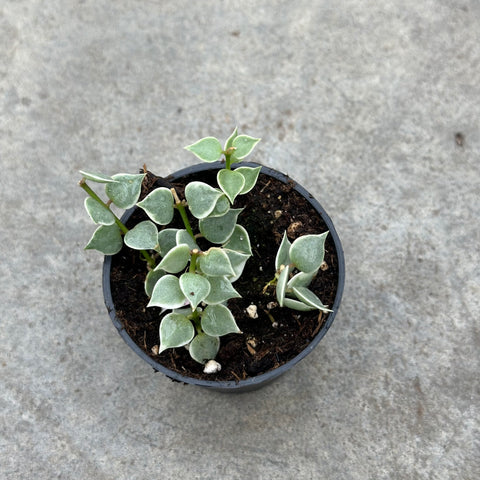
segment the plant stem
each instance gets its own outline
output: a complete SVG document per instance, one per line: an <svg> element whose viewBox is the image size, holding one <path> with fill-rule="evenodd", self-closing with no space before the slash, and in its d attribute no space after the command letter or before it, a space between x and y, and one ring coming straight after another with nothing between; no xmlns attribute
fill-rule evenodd
<svg viewBox="0 0 480 480"><path fill-rule="evenodd" d="M115 214L111 211L110 206L111 202L110 200L108 204L102 201L100 197L88 186L84 178L79 182L79 186L92 198L107 209L113 214L115 222L122 232L125 234L129 231L128 229ZM155 268L156 263L152 256L148 252L144 250L139 250L148 263L150 267Z"/></svg>
<svg viewBox="0 0 480 480"><path fill-rule="evenodd" d="M197 249L194 249L192 252L190 261L189 272L191 273L195 273L196 269L196 261L198 257L199 253Z"/></svg>
<svg viewBox="0 0 480 480"><path fill-rule="evenodd" d="M178 210L180 214L185 227L187 231L194 240L195 240L195 236L187 215L185 208L185 204L180 199L174 188L172 188L171 191L174 197L175 202L175 206Z"/></svg>

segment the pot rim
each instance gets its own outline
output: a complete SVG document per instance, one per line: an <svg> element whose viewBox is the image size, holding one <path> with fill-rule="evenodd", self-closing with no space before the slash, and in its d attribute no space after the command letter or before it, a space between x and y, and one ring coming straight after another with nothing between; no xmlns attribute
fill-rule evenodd
<svg viewBox="0 0 480 480"><path fill-rule="evenodd" d="M326 224L335 246L338 263L338 279L336 295L332 308L333 312L329 313L326 321L309 345L296 356L287 362L280 366L257 376L238 381L233 380L227 381L203 380L182 375L170 369L155 361L140 348L127 333L116 314L111 291L110 275L112 256L104 256L102 280L104 299L109 315L120 335L133 351L155 370L161 372L174 381L196 385L222 391L242 391L253 390L270 382L289 370L312 351L326 334L333 322L340 305L345 283L345 264L343 248L338 235L332 221L320 203L303 187L286 174L260 164L252 162L242 162L239 166L255 167L262 166L261 172L284 183L293 182L295 190L303 196L315 209L319 213ZM168 181L174 182L184 176L209 170L217 170L223 167L223 161L208 163L201 163L186 167L173 173L167 177ZM132 207L123 214L121 221L125 222L137 207ZM233 169L238 165L232 165Z"/></svg>

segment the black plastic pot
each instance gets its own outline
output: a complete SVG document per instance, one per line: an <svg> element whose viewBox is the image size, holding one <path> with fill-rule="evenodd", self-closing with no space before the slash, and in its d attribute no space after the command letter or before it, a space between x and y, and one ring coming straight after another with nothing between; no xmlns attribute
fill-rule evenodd
<svg viewBox="0 0 480 480"><path fill-rule="evenodd" d="M303 351L291 360L277 368L260 375L239 381L207 381L185 376L169 369L149 357L132 339L123 327L116 314L111 292L110 275L112 260L112 256L105 256L103 268L103 289L105 304L113 323L124 340L141 358L155 370L163 373L173 380L209 388L213 390L235 393L255 390L269 383L292 368L297 363L304 358L317 346L332 324L340 305L345 279L345 266L342 245L331 220L324 209L314 197L300 185L295 183L294 189L304 197L315 209L325 222L335 246L338 263L338 282L335 299L332 308L333 312L329 314L326 321L315 337ZM199 164L177 171L168 177L169 181L174 182L188 175L209 170L217 170L224 167L220 162ZM292 182L291 178L275 170L262 166L261 172L284 183ZM137 207L134 207L123 214L122 221L125 223ZM256 167L260 165L254 163L242 162L242 166Z"/></svg>

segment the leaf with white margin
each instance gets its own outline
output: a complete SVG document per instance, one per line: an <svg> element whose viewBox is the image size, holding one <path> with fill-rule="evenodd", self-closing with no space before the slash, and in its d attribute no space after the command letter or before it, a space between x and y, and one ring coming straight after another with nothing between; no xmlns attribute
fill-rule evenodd
<svg viewBox="0 0 480 480"><path fill-rule="evenodd" d="M240 298L241 296L233 287L231 281L226 277L208 277L208 280L211 286L210 294L205 298L204 302L210 305L222 303L232 298Z"/></svg>
<svg viewBox="0 0 480 480"><path fill-rule="evenodd" d="M199 220L199 227L200 231L205 238L212 243L221 244L226 242L230 237L234 231L238 216L243 209L230 209L226 214L220 217L209 217Z"/></svg>
<svg viewBox="0 0 480 480"><path fill-rule="evenodd" d="M207 297L211 290L211 286L208 280L204 277L195 273L188 272L181 275L179 279L179 284L183 293L190 303L192 310L195 310L200 303Z"/></svg>
<svg viewBox="0 0 480 480"><path fill-rule="evenodd" d="M167 273L162 270L151 270L147 273L144 285L145 292L148 297L151 297L154 288L159 279L165 275Z"/></svg>
<svg viewBox="0 0 480 480"><path fill-rule="evenodd" d="M234 250L226 249L224 250L227 255L234 271L234 274L229 277L231 282L235 282L240 277L247 262L251 255L238 252Z"/></svg>
<svg viewBox="0 0 480 480"><path fill-rule="evenodd" d="M215 207L212 211L208 216L211 217L215 217L222 216L226 214L230 208L230 202L226 195L222 194L222 195L217 201L215 205Z"/></svg>
<svg viewBox="0 0 480 480"><path fill-rule="evenodd" d="M307 305L326 312L332 312L332 310L327 308L321 301L312 291L305 287L293 287L293 291L297 298L301 301Z"/></svg>
<svg viewBox="0 0 480 480"><path fill-rule="evenodd" d="M190 259L190 247L186 244L180 244L169 250L155 269L161 269L168 273L178 273L185 269Z"/></svg>
<svg viewBox="0 0 480 480"><path fill-rule="evenodd" d="M160 225L167 225L172 221L174 214L174 200L172 192L168 188L160 187L150 193L140 202L136 204L145 211L151 220Z"/></svg>
<svg viewBox="0 0 480 480"><path fill-rule="evenodd" d="M199 248L193 237L190 235L186 229L182 229L177 231L175 238L177 246L178 245L182 244L186 244L189 246L190 250L194 250L195 249L199 250Z"/></svg>
<svg viewBox="0 0 480 480"><path fill-rule="evenodd" d="M105 190L108 197L118 208L127 209L133 207L137 202L140 195L142 183L145 176L145 174L117 174L112 176L116 183L106 183Z"/></svg>
<svg viewBox="0 0 480 480"><path fill-rule="evenodd" d="M155 306L167 309L176 309L185 306L188 302L180 287L178 278L173 275L164 275L156 283L149 302L147 306Z"/></svg>
<svg viewBox="0 0 480 480"><path fill-rule="evenodd" d="M194 326L188 318L181 314L172 312L168 314L162 319L159 330L160 336L160 346L159 353L169 348L174 348L186 345L194 338L195 332Z"/></svg>
<svg viewBox="0 0 480 480"><path fill-rule="evenodd" d="M207 334L213 336L222 336L231 333L241 333L230 310L226 306L219 304L217 305L210 305L206 307L202 314L201 323L202 330Z"/></svg>
<svg viewBox="0 0 480 480"><path fill-rule="evenodd" d="M161 256L163 257L173 248L177 245L176 239L176 235L179 229L173 228L168 228L160 231L158 235L158 250Z"/></svg>
<svg viewBox="0 0 480 480"><path fill-rule="evenodd" d="M245 183L243 188L240 194L245 194L252 190L256 183L260 172L262 167L260 166L255 168L249 167L240 167L235 169L234 171L241 174L245 178Z"/></svg>
<svg viewBox="0 0 480 480"><path fill-rule="evenodd" d="M204 364L209 360L214 359L218 352L220 347L220 339L215 336L211 336L204 333L198 333L195 337L191 342L188 348L190 355L195 361L199 363Z"/></svg>
<svg viewBox="0 0 480 480"><path fill-rule="evenodd" d="M94 223L104 225L113 225L115 222L115 218L113 213L106 207L91 197L87 197L85 200L85 207L88 214Z"/></svg>
<svg viewBox="0 0 480 480"><path fill-rule="evenodd" d="M237 224L234 229L232 234L228 240L223 246L224 248L232 250L249 255L252 255L251 245L248 233L246 229L242 226Z"/></svg>
<svg viewBox="0 0 480 480"><path fill-rule="evenodd" d="M188 184L185 189L185 197L187 201L188 207L194 217L201 219L207 217L215 208L217 201L223 194L221 190L214 188L204 182L194 181Z"/></svg>
<svg viewBox="0 0 480 480"><path fill-rule="evenodd" d="M79 171L86 180L89 180L98 183L115 183L116 181L111 177L101 173L92 172L88 172L81 170Z"/></svg>
<svg viewBox="0 0 480 480"><path fill-rule="evenodd" d="M261 139L254 138L246 135L239 135L233 140L232 145L235 149L234 153L231 160L236 162L241 160L248 156L252 151L256 145Z"/></svg>
<svg viewBox="0 0 480 480"><path fill-rule="evenodd" d="M235 271L232 267L230 260L226 252L222 248L212 247L197 258L197 262L200 269L205 275L212 276L223 276L234 275Z"/></svg>
<svg viewBox="0 0 480 480"><path fill-rule="evenodd" d="M309 273L299 272L290 279L287 285L287 289L290 289L294 287L308 287L317 274L319 270L315 270Z"/></svg>
<svg viewBox="0 0 480 480"><path fill-rule="evenodd" d="M124 241L127 246L133 249L142 250L154 249L157 245L158 241L158 233L156 225L152 222L148 220L139 223L132 229L127 232L124 237Z"/></svg>
<svg viewBox="0 0 480 480"><path fill-rule="evenodd" d="M238 135L237 127L235 127L235 129L227 140L225 144L224 150L227 151L228 149L232 147L233 141Z"/></svg>
<svg viewBox="0 0 480 480"><path fill-rule="evenodd" d="M298 269L303 272L308 273L318 269L324 260L324 247L326 236L328 235L328 231L318 235L307 235L297 238L292 245L289 252L291 261L295 266Z"/></svg>
<svg viewBox="0 0 480 480"><path fill-rule="evenodd" d="M245 179L242 174L232 170L222 169L217 174L217 182L221 189L227 196L231 203L233 204L235 199L237 195L241 193L244 187L245 183Z"/></svg>
<svg viewBox="0 0 480 480"><path fill-rule="evenodd" d="M119 227L115 224L106 226L102 225L96 230L88 243L85 247L86 250L90 249L94 249L99 251L105 255L113 255L119 252L123 246L123 239Z"/></svg>
<svg viewBox="0 0 480 480"><path fill-rule="evenodd" d="M285 231L280 245L276 255L275 264L275 268L277 272L280 269L281 265L287 265L291 262L289 253L291 245L290 241L289 241L287 236L287 232Z"/></svg>
<svg viewBox="0 0 480 480"><path fill-rule="evenodd" d="M309 311L316 310L316 308L308 305L300 301L289 298L285 297L287 298L284 298L284 302L283 307L293 309L299 311Z"/></svg>
<svg viewBox="0 0 480 480"><path fill-rule="evenodd" d="M284 307L284 302L286 290L286 286L288 281L290 268L287 264L282 270L277 281L276 290L276 294L278 303L280 307Z"/></svg>
<svg viewBox="0 0 480 480"><path fill-rule="evenodd" d="M206 137L190 145L185 147L185 149L191 152L195 155L201 160L207 162L212 162L216 161L221 157L222 153L222 147L220 143L217 138L211 137Z"/></svg>

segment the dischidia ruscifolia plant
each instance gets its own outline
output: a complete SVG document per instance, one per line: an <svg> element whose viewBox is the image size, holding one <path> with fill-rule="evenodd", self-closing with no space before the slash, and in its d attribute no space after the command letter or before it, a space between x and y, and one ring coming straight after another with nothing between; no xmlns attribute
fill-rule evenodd
<svg viewBox="0 0 480 480"><path fill-rule="evenodd" d="M217 187L196 180L185 186L184 199L180 199L174 188L159 187L150 192L143 200L139 201L143 181L146 174L117 174L112 176L81 171L83 177L79 184L87 192L85 207L90 217L98 226L85 248L98 250L105 255L115 255L125 245L140 252L147 264L145 291L150 299L147 306L156 306L169 311L161 320L159 353L167 349L185 346L194 360L202 364L215 358L220 346L220 337L232 333L241 333L227 304L228 300L240 296L232 285L241 275L247 261L252 255L248 231L236 222L242 209L233 208L236 197L250 192L256 184L261 168L241 166L232 170L232 164L239 163L251 153L260 139L238 134L236 128L223 146L215 137L206 137L185 148L205 162L214 162L224 157L225 167L217 172ZM276 257L276 271L273 280L266 286L275 285L278 305L302 311L316 309L330 311L308 287L322 265L326 232L319 235L305 235L290 243L285 233ZM149 218L128 229L110 208L112 204L124 210L136 206L144 210ZM107 201L103 201L88 185L87 181L104 184ZM167 228L174 218L175 210L179 212L184 228ZM198 232L193 231L188 212L198 220ZM200 238L209 247L201 249L197 242Z"/></svg>

